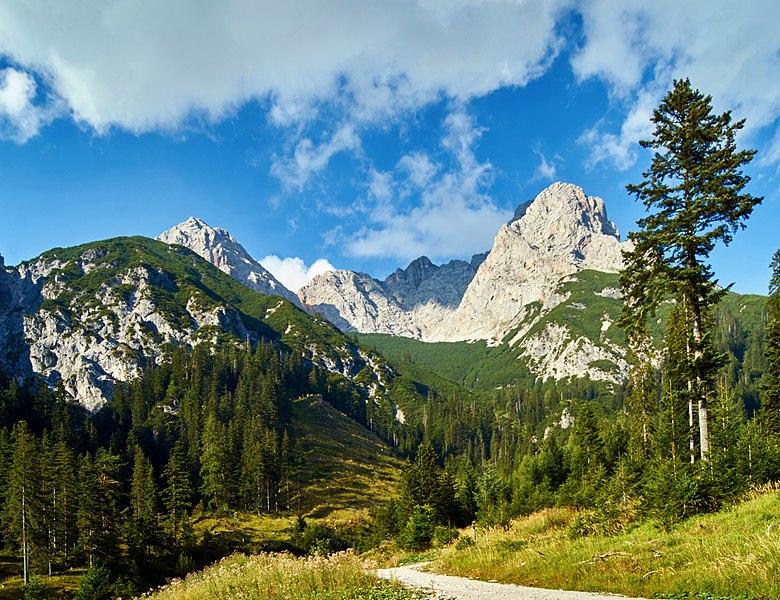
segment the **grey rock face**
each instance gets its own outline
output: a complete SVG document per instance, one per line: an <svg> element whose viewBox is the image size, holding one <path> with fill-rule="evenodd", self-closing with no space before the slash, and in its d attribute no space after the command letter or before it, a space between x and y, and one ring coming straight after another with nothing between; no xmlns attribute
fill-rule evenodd
<svg viewBox="0 0 780 600"><path fill-rule="evenodd" d="M3 260L0 256L0 370L23 377L31 373L31 368L28 350L24 340L24 329L23 325L24 301L28 294L24 294L24 283L15 270L5 268Z"/></svg>
<svg viewBox="0 0 780 600"><path fill-rule="evenodd" d="M608 219L602 198L587 196L581 187L558 182L552 185L538 195L533 202L518 209L519 217L500 228L492 249L469 286L451 322L453 326L440 337L453 340L474 339L491 339L499 341L510 331L523 324L524 307L532 303L539 303L547 310L564 300L556 291L562 278L584 269L616 273L622 266L621 243L615 226Z"/></svg>
<svg viewBox="0 0 780 600"><path fill-rule="evenodd" d="M457 307L466 289L476 273L476 268L470 263L460 260L453 260L441 266L436 266L426 257L421 257L410 263L406 269L398 269L384 280L386 290L409 311L418 306L433 303L443 307L452 308Z"/></svg>
<svg viewBox="0 0 780 600"><path fill-rule="evenodd" d="M153 286L175 292L176 284L164 273L146 266L138 266L121 273L90 296L76 295L67 307L41 305L37 309L29 304L23 312L23 331L32 371L40 374L52 384L61 379L66 390L86 409L93 412L99 410L112 395L114 381L126 381L138 375L144 365L163 356L163 347L168 344L192 346L212 335L205 326L214 325L244 340L247 333L239 316L221 306L205 308L194 294L188 301L185 314L174 322L157 304L149 288ZM24 280L29 286L36 286L42 299L56 299L62 290L69 291L65 284L50 275L58 263L49 261L37 260L19 267ZM77 267L86 274L95 267L85 252Z"/></svg>
<svg viewBox="0 0 780 600"><path fill-rule="evenodd" d="M343 330L389 334L422 339L432 339L442 324L457 307L476 271L472 264L461 260L454 260L438 267L425 256L412 262L406 269L398 269L382 282L366 274L349 271L335 271L316 277L299 292L302 301L311 309L320 313ZM476 255L474 260L478 265L482 255Z"/></svg>
<svg viewBox="0 0 780 600"><path fill-rule="evenodd" d="M213 228L200 219L190 217L189 219L162 233L157 239L166 243L180 245L188 248L236 280L263 294L272 294L281 296L301 307L298 297L284 286L268 271L254 259L245 250L228 231L220 228Z"/></svg>

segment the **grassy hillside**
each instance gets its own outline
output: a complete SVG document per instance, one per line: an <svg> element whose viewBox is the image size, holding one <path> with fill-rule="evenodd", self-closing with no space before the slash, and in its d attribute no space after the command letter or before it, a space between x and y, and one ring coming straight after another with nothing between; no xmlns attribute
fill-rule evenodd
<svg viewBox="0 0 780 600"><path fill-rule="evenodd" d="M393 494L404 463L392 454L390 448L377 437L317 397L306 397L293 402L292 424L293 430L303 452L301 510L306 517L338 519L354 517L356 512L365 513L371 508L388 499Z"/></svg>
<svg viewBox="0 0 780 600"><path fill-rule="evenodd" d="M661 595L677 598L743 598L768 599L780 596L780 492L772 490L720 513L692 518L670 531L664 531L651 522L632 527L615 535L580 537L571 532L578 513L569 509L550 509L516 521L507 529L478 530L476 545L462 541L446 549L436 564L436 569L450 574L546 588L608 592L650 598Z"/></svg>

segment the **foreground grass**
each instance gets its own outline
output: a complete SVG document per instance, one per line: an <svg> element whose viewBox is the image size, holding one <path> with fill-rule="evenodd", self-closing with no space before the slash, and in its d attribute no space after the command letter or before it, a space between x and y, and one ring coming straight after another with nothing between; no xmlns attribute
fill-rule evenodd
<svg viewBox="0 0 780 600"><path fill-rule="evenodd" d="M714 596L765 599L780 597L780 492L770 492L720 513L690 519L668 533L649 522L614 536L595 536L571 539L567 531L578 513L567 509L550 509L514 522L509 528L480 531L475 545L464 539L444 551L436 564L436 569L449 574L548 588L606 592L650 598L656 595L697 598L710 594Z"/></svg>
<svg viewBox="0 0 780 600"><path fill-rule="evenodd" d="M183 580L177 580L155 592L141 597L155 600L235 600L239 599L264 600L406 600L419 599L420 595L406 590L395 584L379 580L365 571L363 563L352 553L341 553L327 557L296 558L285 554L268 554L251 556L239 555L231 556L200 572L189 575Z"/></svg>

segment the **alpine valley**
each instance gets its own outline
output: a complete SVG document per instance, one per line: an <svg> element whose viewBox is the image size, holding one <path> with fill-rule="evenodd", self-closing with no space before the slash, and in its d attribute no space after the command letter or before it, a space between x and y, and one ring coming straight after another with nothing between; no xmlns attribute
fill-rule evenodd
<svg viewBox="0 0 780 600"><path fill-rule="evenodd" d="M32 559L34 572L66 572L71 566L106 565L105 573L90 567L87 577L111 579L115 596L140 592L234 552L280 550L313 554L376 546L390 537L408 551L446 543L465 525L506 525L510 518L555 506L593 510L623 496L627 503L574 520L570 531L632 523L642 500L630 480L646 461L636 431L628 374L633 357L618 322L623 302L618 281L625 250L632 249L609 220L604 201L573 184L555 183L518 207L485 253L437 266L424 255L382 280L346 269L319 275L296 293L287 289L227 232L192 217L154 238L123 237L52 249L14 267L0 263L0 504L3 508L0 544L14 551L5 568L10 578ZM771 447L753 426L735 427L760 406L767 313L767 298L726 293L711 318L712 344L724 359L720 377L731 392L713 410L713 439L733 466L764 483L777 471ZM659 449L673 448L674 461L653 466L653 483L677 485L663 468L688 468L688 433L676 429L689 417L654 391L646 395L653 402ZM675 303L667 300L649 325L655 373L659 374ZM689 489L640 492L663 508L670 493L687 507ZM660 516L669 524L680 516L677 504ZM718 499L695 510L718 508Z"/></svg>

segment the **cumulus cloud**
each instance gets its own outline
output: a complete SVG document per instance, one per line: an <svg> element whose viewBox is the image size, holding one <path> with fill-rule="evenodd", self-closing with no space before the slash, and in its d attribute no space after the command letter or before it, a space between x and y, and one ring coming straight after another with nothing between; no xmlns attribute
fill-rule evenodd
<svg viewBox="0 0 780 600"><path fill-rule="evenodd" d="M316 276L335 269L331 263L325 258L320 258L308 267L300 257L293 257L281 258L275 255L268 255L259 261L261 265L274 275L284 286L293 291L297 291L309 282Z"/></svg>
<svg viewBox="0 0 780 600"><path fill-rule="evenodd" d="M651 119L654 109L660 101L663 92L657 89L644 92L635 100L622 124L619 133L613 133L606 129L602 124L598 124L584 132L579 138L579 142L589 148L589 154L585 165L590 168L602 162L609 162L620 170L626 170L636 162L639 140L651 137L653 130Z"/></svg>
<svg viewBox="0 0 780 600"><path fill-rule="evenodd" d="M419 191L419 199L410 206L378 197L368 212L369 224L350 236L340 236L339 241L345 244L346 254L367 258L393 258L407 260L423 255L442 258L471 255L489 248L498 228L511 217L511 212L499 207L485 191L491 183L493 167L490 163L477 160L473 148L482 131L474 122L472 117L462 109L456 109L445 119L441 146L454 160L454 167L438 171L433 166L435 161L419 152L400 162L392 182L395 195L409 190L409 181L426 183Z"/></svg>
<svg viewBox="0 0 780 600"><path fill-rule="evenodd" d="M573 70L582 79L598 76L610 85L614 102L625 107L627 116L616 132L600 126L586 133L583 139L593 145L592 162L608 161L624 170L636 160L631 147L646 131L644 125L650 99L656 103L675 78L690 77L693 85L712 97L717 112L733 108L736 118L747 118L747 133L766 127L773 127L780 107L780 39L777 35L777 23L780 18L780 5L774 0L755 0L749 7L726 0L711 0L704 11L699 3L673 0L658 0L654 2L624 2L616 0L593 0L580 4L586 41L572 59Z"/></svg>
<svg viewBox="0 0 780 600"><path fill-rule="evenodd" d="M47 110L41 108L35 104L37 86L35 80L28 73L12 68L6 68L0 71L0 139L6 139L22 143L37 135L42 125L51 120Z"/></svg>
<svg viewBox="0 0 780 600"><path fill-rule="evenodd" d="M350 119L361 121L382 119L420 106L442 96L464 99L485 94L504 85L521 85L542 73L560 47L554 27L562 0L522 2L499 0L387 2L383 0L290 0L286 2L246 0L200 3L195 11L188 0L117 0L108 4L30 2L0 5L0 52L25 68L46 74L54 94L61 98L74 119L102 133L115 126L136 132L176 127L193 114L215 121L233 113L242 103L255 98L270 103L272 121L281 125L313 117L322 105L346 101Z"/></svg>

